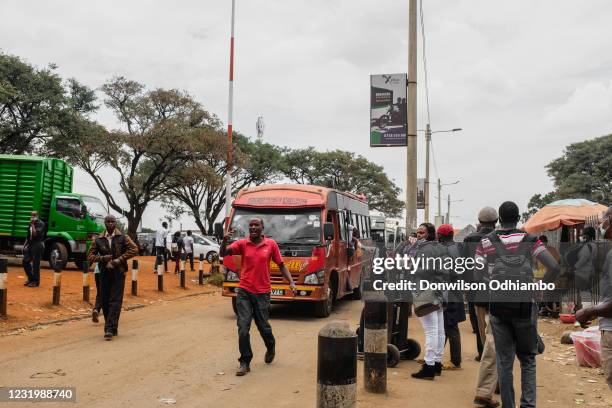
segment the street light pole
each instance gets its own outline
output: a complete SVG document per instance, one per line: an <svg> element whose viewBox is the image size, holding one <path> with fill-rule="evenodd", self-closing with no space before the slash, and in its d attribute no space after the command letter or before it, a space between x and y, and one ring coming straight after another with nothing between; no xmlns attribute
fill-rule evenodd
<svg viewBox="0 0 612 408"><path fill-rule="evenodd" d="M430 173L430 150L431 132L431 128L429 123L427 123L425 137L426 135L426 166L424 188L424 193L425 197L424 202L424 221L429 223L429 211L430 213L429 205L429 201L430 193L429 195Z"/></svg>
<svg viewBox="0 0 612 408"><path fill-rule="evenodd" d="M416 229L417 205L417 96L417 31L416 27L417 13L417 4L416 0L409 0L409 14L408 22L409 26L408 51L408 78L407 101L407 168L406 191L406 234L410 233Z"/></svg>
<svg viewBox="0 0 612 408"><path fill-rule="evenodd" d="M234 31L235 9L235 0L232 0L231 25L230 50L229 84L228 113L228 122L227 126L228 140L227 161L226 180L226 192L225 197L226 217L225 215L226 227L229 223L229 219L231 207L232 168L233 164L232 150L233 148L232 138L233 124L233 83L234 61Z"/></svg>

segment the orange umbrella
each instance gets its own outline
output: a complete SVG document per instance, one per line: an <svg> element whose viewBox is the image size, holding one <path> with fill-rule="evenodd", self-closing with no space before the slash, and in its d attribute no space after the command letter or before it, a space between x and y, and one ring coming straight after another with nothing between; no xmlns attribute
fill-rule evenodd
<svg viewBox="0 0 612 408"><path fill-rule="evenodd" d="M555 230L564 225L570 226L585 223L585 220L590 217L599 217L607 210L606 206L583 199L566 199L556 201L545 206L536 212L523 226L524 230L529 233L537 233L543 231L548 231Z"/></svg>

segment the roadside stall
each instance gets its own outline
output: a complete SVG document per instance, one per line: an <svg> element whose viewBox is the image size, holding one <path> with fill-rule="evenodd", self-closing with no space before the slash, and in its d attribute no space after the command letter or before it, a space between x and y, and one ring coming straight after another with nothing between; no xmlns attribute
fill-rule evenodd
<svg viewBox="0 0 612 408"><path fill-rule="evenodd" d="M582 299L596 303L599 298L599 278L605 256L610 247L609 243L604 242L598 227L608 207L585 199L560 199L545 206L537 212L523 225L523 229L530 234L539 235L545 235L548 239L548 246L551 251L559 260L562 268L561 277L556 283L561 299L563 310L559 310L559 305L554 302L546 302L547 312L556 316L560 311L568 314L572 312L576 304L580 304ZM576 290L572 267L568 262L568 254L580 245L580 239L585 227L594 227L598 238L595 242L597 249L594 260L595 271L592 284L586 298L580 296L581 291ZM544 271L536 265L535 277L541 279Z"/></svg>

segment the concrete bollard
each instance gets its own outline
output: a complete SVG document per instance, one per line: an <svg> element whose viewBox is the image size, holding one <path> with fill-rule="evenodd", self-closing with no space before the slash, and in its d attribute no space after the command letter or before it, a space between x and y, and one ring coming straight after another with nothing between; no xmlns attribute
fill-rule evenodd
<svg viewBox="0 0 612 408"><path fill-rule="evenodd" d="M180 267L180 287L184 289L185 287L185 264L186 256L185 254L181 254Z"/></svg>
<svg viewBox="0 0 612 408"><path fill-rule="evenodd" d="M211 275L220 273L220 265L219 256L220 255L217 254L213 255L213 260L211 265L210 272Z"/></svg>
<svg viewBox="0 0 612 408"><path fill-rule="evenodd" d="M199 285L203 285L204 283L204 275L203 270L204 254L202 253L200 253L199 258L199 274L198 272L199 278Z"/></svg>
<svg viewBox="0 0 612 408"><path fill-rule="evenodd" d="M156 265L157 263L157 267L158 287L158 291L163 292L163 278L164 270L163 257L160 255L158 255Z"/></svg>
<svg viewBox="0 0 612 408"><path fill-rule="evenodd" d="M356 406L357 377L357 337L354 331L350 330L348 324L344 322L334 321L321 328L318 337L317 391L317 408L351 408Z"/></svg>
<svg viewBox="0 0 612 408"><path fill-rule="evenodd" d="M61 282L61 269L59 270L55 270L53 276L53 289L52 304L54 305L58 305L60 304Z"/></svg>
<svg viewBox="0 0 612 408"><path fill-rule="evenodd" d="M83 301L85 302L89 302L90 300L90 288L89 269L89 265L88 261L84 261L83 264Z"/></svg>
<svg viewBox="0 0 612 408"><path fill-rule="evenodd" d="M7 264L8 264L7 259L0 259L0 316L5 317L7 316L7 285L8 281Z"/></svg>
<svg viewBox="0 0 612 408"><path fill-rule="evenodd" d="M135 260L132 260L131 283L131 295L133 296L137 296L138 282L138 260L134 259Z"/></svg>
<svg viewBox="0 0 612 408"><path fill-rule="evenodd" d="M365 302L364 313L364 379L366 391L374 393L385 393L387 384L387 341L388 337L387 328L387 303L383 302Z"/></svg>

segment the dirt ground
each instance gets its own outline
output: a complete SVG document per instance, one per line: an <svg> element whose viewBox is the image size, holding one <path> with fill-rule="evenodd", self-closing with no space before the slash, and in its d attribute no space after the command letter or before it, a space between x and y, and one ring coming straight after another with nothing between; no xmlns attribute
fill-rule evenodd
<svg viewBox="0 0 612 408"><path fill-rule="evenodd" d="M0 350L4 351L0 366L0 386L76 387L77 404L52 403L48 406L118 407L128 405L134 408L163 406L192 407L314 407L316 396L317 336L320 329L331 320L346 321L355 329L362 305L359 301L341 301L329 319L312 318L309 307L293 305L273 305L271 322L277 341L277 358L272 365L263 364L264 346L253 324L251 337L254 353L251 373L244 377L234 377L238 356L235 318L228 299L221 297L218 289L210 293L170 301L162 299L146 307L123 312L118 336L108 343L102 339L102 325L82 320L38 326L32 329L11 332L0 336ZM384 396L365 393L363 386L363 362L358 362L358 407L393 408L472 407L478 363L473 360L475 353L475 338L467 322L461 324L463 351L463 369L445 372L433 382L411 379L410 374L419 368L415 361L405 361L388 370L388 392ZM612 406L612 395L598 369L579 368L574 363L573 347L559 344L559 334L570 327L544 319L539 326L548 349L537 359L538 407ZM422 344L423 338L420 323L411 317L409 334ZM5 406L26 407L34 404L16 403ZM519 376L515 375L515 388L519 391Z"/></svg>
<svg viewBox="0 0 612 408"><path fill-rule="evenodd" d="M41 265L41 284L37 289L23 286L26 276L18 258L10 261L8 272L8 287L7 318L0 318L0 333L47 322L81 316L89 316L95 298L96 292L93 272L89 274L90 290L90 302L83 302L83 274L70 263L68 268L62 272L60 305L56 306L52 305L53 289L53 272L44 261ZM167 300L200 293L207 293L216 289L207 284L203 286L198 285L198 260L194 264L195 271L191 272L187 264L186 282L185 289L180 288L179 276L174 274L174 264L169 262L168 267L169 273L164 274L164 292L157 292L157 275L153 274L155 257L136 257L139 262L138 285L137 296L131 296L131 272L126 273L124 307L128 309ZM211 266L204 260L204 271L207 275Z"/></svg>

